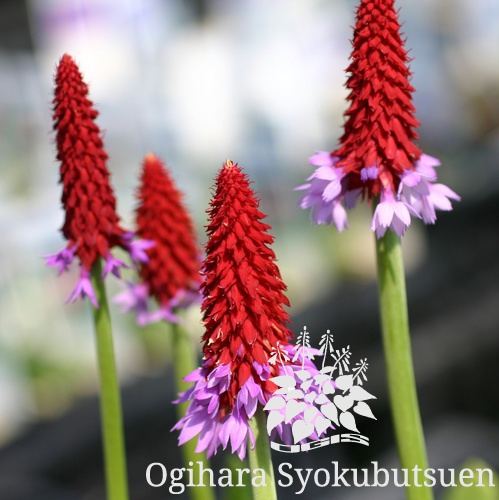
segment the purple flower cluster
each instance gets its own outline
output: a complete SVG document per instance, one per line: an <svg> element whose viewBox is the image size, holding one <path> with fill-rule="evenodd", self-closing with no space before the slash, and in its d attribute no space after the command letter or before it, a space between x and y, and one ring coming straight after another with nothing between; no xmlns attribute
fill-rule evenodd
<svg viewBox="0 0 499 500"><path fill-rule="evenodd" d="M380 199L372 219L371 230L376 232L378 238L382 237L388 228L401 237L411 223L411 216L422 219L426 224L433 224L436 219L436 210L451 211L452 207L450 200L460 201L460 197L445 185L436 183L437 177L435 167L440 165L439 160L424 154L415 163L414 170L404 170L399 177L399 187L395 193L389 184L381 191ZM299 202L300 207L304 209L311 208L312 220L318 224L334 224L339 232L348 227L347 210L353 208L363 192L362 187L351 187L350 174L345 172L343 168L336 166L339 160L328 152L319 152L310 158L310 164L317 167L313 174L308 179L309 183L299 186L296 190L306 190ZM374 165L361 170L360 177L364 183L378 179L378 168Z"/></svg>
<svg viewBox="0 0 499 500"><path fill-rule="evenodd" d="M83 299L87 296L94 307L99 308L98 303L91 283L89 270L82 266L81 267L79 279L65 302L76 302L79 298ZM47 266L57 268L59 275L68 271L75 258L77 258L77 244L64 248L54 254L48 255L44 257ZM144 249L151 243L145 240L137 239L133 240L135 234L131 232L126 232L122 238L122 246L129 254L134 264L147 261L147 257L144 252ZM120 279L121 277L121 269L126 269L130 267L119 259L113 256L112 252L108 252L104 262L101 279L104 281L110 273Z"/></svg>
<svg viewBox="0 0 499 500"><path fill-rule="evenodd" d="M179 446L199 434L196 452L206 451L209 457L216 453L219 446L226 449L230 442L231 453L237 453L240 459L244 459L249 438L254 448L255 440L248 420L254 416L259 401L263 406L266 401L260 385L255 382L251 375L243 385L237 395L235 404L231 412L220 418L219 410L220 406L220 396L228 390L231 380L230 364L218 366L208 374L206 369L197 369L186 377L184 381L196 383L182 395L175 403L191 402L185 416L171 430L181 430L179 437ZM259 373L262 380L267 380L271 369L255 362L254 367Z"/></svg>

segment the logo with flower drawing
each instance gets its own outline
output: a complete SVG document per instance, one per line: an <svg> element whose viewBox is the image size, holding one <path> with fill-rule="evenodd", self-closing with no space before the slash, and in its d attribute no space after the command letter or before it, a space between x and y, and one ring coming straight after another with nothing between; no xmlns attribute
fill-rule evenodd
<svg viewBox="0 0 499 500"><path fill-rule="evenodd" d="M329 330L321 337L318 350L310 346L310 334L304 326L292 351L279 348L274 350L269 362L272 364L279 363L281 375L270 379L278 387L263 409L268 412L267 427L272 449L288 453L295 453L339 443L356 443L369 446L369 438L359 433L356 420L359 416L376 419L366 401L376 398L362 387L367 378L368 363L366 359L361 359L352 367L350 363L351 354L350 347L337 349L334 345L333 335ZM319 371L312 360L318 356L322 356L322 365ZM274 440L278 437L285 442L294 444L283 444Z"/></svg>

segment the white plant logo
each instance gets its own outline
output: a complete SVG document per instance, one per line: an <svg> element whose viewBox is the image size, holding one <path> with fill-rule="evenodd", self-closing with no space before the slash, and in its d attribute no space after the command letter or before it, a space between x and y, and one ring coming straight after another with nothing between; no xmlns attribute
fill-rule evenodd
<svg viewBox="0 0 499 500"><path fill-rule="evenodd" d="M335 349L333 336L329 330L321 337L318 350L311 347L309 333L305 326L297 339L296 346L285 350L279 346L273 352L269 361L271 364L280 363L281 376L270 378L278 387L263 409L268 412L267 427L268 434L272 438L278 435L284 441L294 443L290 445L278 443L271 439L271 447L276 450L291 453L308 450L341 442L352 442L369 446L369 439L359 433L356 420L358 416L376 419L366 401L375 398L361 386L367 379L368 364L366 359L361 360L351 367L350 362L351 352L349 346L339 349ZM320 371L311 361L318 355L323 357ZM326 435L332 430L336 434Z"/></svg>

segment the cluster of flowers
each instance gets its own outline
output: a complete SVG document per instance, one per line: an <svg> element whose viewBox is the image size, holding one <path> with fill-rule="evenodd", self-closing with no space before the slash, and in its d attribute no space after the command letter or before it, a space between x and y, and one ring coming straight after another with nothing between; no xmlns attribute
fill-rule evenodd
<svg viewBox="0 0 499 500"><path fill-rule="evenodd" d="M110 175L106 165L107 155L104 149L100 130L95 121L98 114L88 96L88 88L74 60L66 53L60 60L55 77L54 126L56 133L57 158L60 162L60 181L63 187L62 202L66 217L61 231L68 242L66 248L45 258L47 265L58 268L59 273L67 271L76 256L80 264L80 277L68 300L73 302L87 296L94 306L99 307L90 279L91 270L101 256L105 262L102 274L103 281L110 273L119 278L121 269L129 266L111 254L112 247L120 247L130 254L132 262L138 269L142 281L136 284L126 283L126 291L116 298L126 311L133 310L137 313L137 321L141 324L161 319L176 320L174 309L188 305L199 296L199 254L191 220L182 204L182 197L161 161L151 153L145 157L137 199L139 203L136 214L136 232L127 231L120 226L116 206L116 199L110 184ZM148 312L148 297L156 299L160 307L157 311Z"/></svg>
<svg viewBox="0 0 499 500"><path fill-rule="evenodd" d="M243 459L248 441L255 442L249 424L259 405L265 406L280 389L290 388L317 392L321 375L307 357L293 356L285 290L270 244L273 240L247 176L228 159L218 174L210 209L205 261L201 261L191 220L182 204L182 197L161 161L152 154L144 159L136 216L136 234L120 227L100 131L94 120L98 114L88 96L88 88L71 56L63 55L57 68L54 104L54 124L63 190L62 201L66 215L62 231L68 242L66 248L47 258L47 264L65 272L76 257L81 265L80 277L68 301L87 296L95 307L99 307L90 280L91 269L101 257L105 262L102 279L111 273L119 277L121 269L128 266L110 253L115 246L128 251L140 277L140 283L126 283L126 289L117 299L126 311L135 310L139 324L160 319L176 321L175 310L203 297L203 365L185 379L195 384L180 397L179 402L190 401L187 413L174 428L180 431L179 444L199 435L197 451L207 451L209 456L228 446ZM305 190L299 206L312 209L312 219L317 223L334 224L340 231L347 227L346 208L352 208L360 198L377 202L371 228L381 238L388 228L401 237L415 215L426 223L435 223L435 209L452 210L450 200L460 198L446 186L436 183L438 160L422 153L413 141L417 138L407 53L404 49L393 0L361 0L358 11L348 83L350 105L340 146L333 152L318 152L309 161L317 169L299 190ZM291 442L290 419L279 420L277 407L272 427L285 442ZM330 424L316 412L317 424L306 437L319 438ZM287 387L280 387L271 380L282 376L287 377ZM160 308L150 313L148 298L155 298ZM309 375L310 385L302 377L305 363ZM284 397L278 397L273 404L281 405Z"/></svg>
<svg viewBox="0 0 499 500"><path fill-rule="evenodd" d="M245 456L248 439L254 444L254 439L249 422L257 410L258 404L265 406L272 395L279 387L269 379L285 374L294 377L302 363L298 360L289 362L292 334L288 327L289 317L283 306L289 305L274 253L269 246L274 239L266 232L271 228L260 219L266 217L258 210L258 201L250 187L249 179L236 164L228 160L219 173L209 215L207 254L202 269L204 280L201 286L204 299L202 306L205 330L203 347L204 365L186 378L195 385L184 393L178 402L191 401L186 414L174 428L180 430L179 444L199 435L196 451L206 451L209 457L221 446L224 450L230 443L231 451L241 458ZM277 352L286 362L289 372L283 372L285 365L275 362ZM281 423L277 428L282 439L288 436ZM311 362L309 368L319 374Z"/></svg>
<svg viewBox="0 0 499 500"><path fill-rule="evenodd" d="M130 253L133 260L137 262L145 260L144 250L144 242L133 241L134 234L123 229L119 224L119 218L116 212L116 200L109 181L109 173L106 166L107 155L104 150L100 131L94 120L98 114L91 101L87 98L88 88L84 82L77 66L69 55L65 54L60 60L55 79L56 84L53 116L56 133L57 157L61 164L60 173L60 181L63 187L62 200L65 211L65 220L61 231L68 242L66 248L46 258L47 265L58 268L59 273L67 271L76 256L81 264L80 277L68 300L75 301L80 297L88 297L94 306L99 307L90 280L90 271L100 256L105 260L103 279L110 273L120 276L120 269L127 265L112 255L110 250L116 246L120 246Z"/></svg>
<svg viewBox="0 0 499 500"><path fill-rule="evenodd" d="M65 54L57 67L54 122L63 189L62 201L66 215L62 231L69 243L65 249L47 258L47 264L66 272L75 257L80 260L81 276L69 300L88 297L94 306L98 307L89 274L99 258L106 259L102 279L111 273L119 277L126 264L112 255L110 249L117 245L128 251L137 268L140 282L126 284L126 290L115 299L126 311L135 310L139 324L161 319L176 321L175 309L188 305L198 298L200 286L204 296L203 309L205 326L203 367L186 377L197 384L180 399L192 401L187 414L178 424L181 443L197 434L201 434L197 451L207 450L210 455L221 445L225 448L229 442L233 451L243 458L252 435L248 422L253 416L259 403L264 406L277 387L268 379L279 375L279 365L271 363L272 352L280 349L289 351L292 334L287 325L289 318L283 307L289 305L270 244L274 240L267 232L270 227L261 221L263 217L247 177L237 165L228 160L219 173L215 195L211 204L206 257L202 265L191 220L182 204L182 197L161 161L153 155L146 155L137 196L136 234L121 228L116 210L116 201L110 183L100 131L95 122L97 113L88 97L88 89L73 59ZM150 297L156 299L160 308L150 313L147 302Z"/></svg>
<svg viewBox="0 0 499 500"><path fill-rule="evenodd" d="M347 70L350 74L347 84L350 104L339 147L331 152L319 152L310 158L311 165L317 167L307 183L295 189L306 191L299 203L302 209L311 208L312 220L318 224L334 224L340 232L348 226L346 209L352 209L360 198L379 200L372 219L371 230L376 232L378 238L383 236L388 228L401 237L411 223L411 216L420 218L427 224L434 224L437 210L452 210L451 199L459 201L460 197L445 185L436 183L437 175L435 168L441 164L439 160L421 152L413 141L418 138L415 128L420 124L414 116L415 109L412 103L413 88L409 82L408 56L402 41L394 0L362 0L359 5L354 33L351 63Z"/></svg>
<svg viewBox="0 0 499 500"><path fill-rule="evenodd" d="M178 318L174 311L179 308L184 308L199 300L199 286L201 279L199 272L200 262L200 252L197 245L192 221L182 203L182 196L175 186L172 178L160 160L152 154L148 154L144 160L140 186L137 197L139 202L136 212L137 235L145 241L152 242L147 252L148 261L142 263L139 269L140 283L128 283L125 291L116 297L115 301L123 306L123 312L135 311L138 325L161 320L177 322ZM150 311L148 301L152 296L160 306L156 311Z"/></svg>

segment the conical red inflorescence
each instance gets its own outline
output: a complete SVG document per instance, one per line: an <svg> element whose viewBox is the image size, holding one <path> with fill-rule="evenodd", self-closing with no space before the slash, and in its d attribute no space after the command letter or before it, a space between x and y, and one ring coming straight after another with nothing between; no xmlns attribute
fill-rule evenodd
<svg viewBox="0 0 499 500"><path fill-rule="evenodd" d="M436 183L439 160L423 153L414 142L418 137L415 129L419 124L414 115L415 109L412 103L413 87L409 84L410 72L407 65L409 60L400 32L400 26L393 0L360 0L354 31L352 61L347 70L351 74L347 82L350 103L339 147L331 152L319 151L308 160L316 168L305 184L296 189L305 191L299 202L300 208L311 208L312 221L319 224L334 224L339 231L348 227L347 209L352 209L360 198L374 199L377 204L370 227L380 239L388 229L401 237L411 223L411 216L421 218L425 223L434 224L437 210L452 210L451 200L460 200L459 196L446 186Z"/></svg>
<svg viewBox="0 0 499 500"><path fill-rule="evenodd" d="M258 201L250 186L249 179L237 165L227 160L217 176L215 190L208 213L206 257L201 268L205 279L201 287L204 298L202 306L205 331L203 338L203 365L184 379L195 384L181 395L177 403L190 402L186 413L172 429L180 430L179 445L199 435L196 452L206 451L209 458L220 448L226 449L230 445L231 451L244 459L249 442L254 449L255 439L250 423L260 405L265 406L278 387L274 382L276 376L294 386L303 379L304 370L308 371L311 380L320 374L300 350L296 352L290 342L292 334L288 327L289 317L283 306L289 306L274 253L269 246L274 240L268 233L270 226L261 221L265 216L258 210ZM288 445L294 441L290 430L283 424L285 417L283 413L281 421L272 423L276 432ZM316 385L309 384L307 394L316 391ZM304 413L313 404L307 402L303 408ZM318 440L324 430L312 434ZM299 419L296 415L292 423Z"/></svg>
<svg viewBox="0 0 499 500"><path fill-rule="evenodd" d="M345 173L353 172L360 174L361 169L377 165L379 177L363 183L359 176L349 177L352 184L349 188L363 188L369 198L390 186L395 193L399 183L399 175L405 171L414 169L414 164L420 157L422 153L413 141L418 138L415 128L420 124L414 116L415 109L412 103L413 88L409 83L410 72L407 66L409 59L400 34L400 28L393 0L361 0L357 13L357 18L353 40L352 62L347 70L350 74L346 87L351 91L348 98L351 102L339 147L331 155L340 158L335 167L342 167Z"/></svg>
<svg viewBox="0 0 499 500"><path fill-rule="evenodd" d="M290 341L292 334L288 328L289 316L282 306L290 304L284 293L286 288L281 279L274 252L269 246L274 240L268 233L270 226L262 222L264 215L258 210L258 201L250 187L248 178L237 165L228 160L216 178L216 190L209 209L208 241L203 269L205 280L202 286L205 333L203 337L204 368L209 372L219 365L230 365L231 379L227 392L221 395L220 409L222 417L231 410L239 390L251 376L260 384L264 395L276 389L272 382L262 380L254 365L266 366L273 349Z"/></svg>
<svg viewBox="0 0 499 500"><path fill-rule="evenodd" d="M116 212L116 200L109 181L110 175L106 166L107 155L104 150L100 130L95 121L98 113L93 107L92 101L88 99L88 89L76 64L69 55L65 53L59 62L55 79L56 84L53 116L56 133L57 159L61 162L60 181L63 186L62 202L66 213L62 231L68 241L68 245L79 258L84 269L90 271L98 257L108 258L110 249L115 245L124 246L123 236L125 232L119 225L119 218Z"/></svg>
<svg viewBox="0 0 499 500"><path fill-rule="evenodd" d="M138 192L139 205L136 212L137 233L142 239L154 242L153 246L145 251L149 260L140 266L140 276L148 288L149 295L154 296L160 305L165 306L180 292L198 289L201 278L199 273L200 263L199 253L192 221L182 203L182 196L160 159L149 153L144 160L140 186Z"/></svg>

